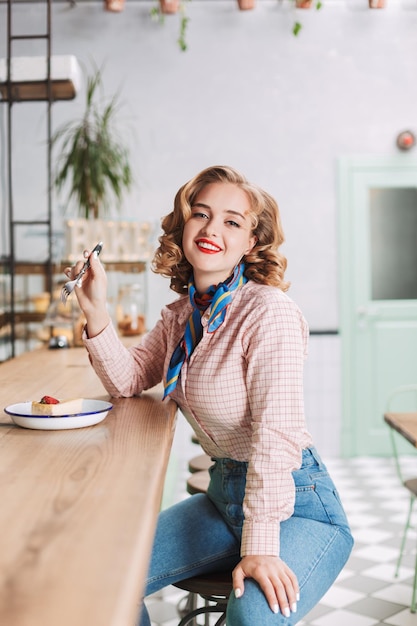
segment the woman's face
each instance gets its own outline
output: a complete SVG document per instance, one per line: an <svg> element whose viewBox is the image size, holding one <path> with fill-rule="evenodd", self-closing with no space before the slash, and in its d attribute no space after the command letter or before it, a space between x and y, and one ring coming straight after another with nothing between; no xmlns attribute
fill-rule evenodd
<svg viewBox="0 0 417 626"><path fill-rule="evenodd" d="M185 256L193 268L196 290L201 293L205 291L212 285L216 285L228 278L243 256L251 250L257 241L253 233L249 214L250 204L247 194L234 184L226 183L211 183L202 189L196 198L191 208L191 216L184 226L182 245Z"/></svg>

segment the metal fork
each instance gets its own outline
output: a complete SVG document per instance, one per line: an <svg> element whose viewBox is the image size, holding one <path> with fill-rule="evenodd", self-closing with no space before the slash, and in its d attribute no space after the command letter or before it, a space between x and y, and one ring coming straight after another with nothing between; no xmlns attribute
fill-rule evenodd
<svg viewBox="0 0 417 626"><path fill-rule="evenodd" d="M81 270L78 274L74 279L69 281L64 284L61 290L61 296L60 296L62 304L66 304L68 298L71 294L76 286L80 286L81 284L80 282L83 276L90 266L90 259L88 258L84 264ZM96 251L99 255L103 246L103 242L99 242L92 251L92 255Z"/></svg>

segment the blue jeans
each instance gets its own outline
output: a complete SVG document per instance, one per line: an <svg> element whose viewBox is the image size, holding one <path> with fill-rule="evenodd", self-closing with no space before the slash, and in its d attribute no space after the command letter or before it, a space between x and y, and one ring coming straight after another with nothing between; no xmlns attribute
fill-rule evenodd
<svg viewBox="0 0 417 626"><path fill-rule="evenodd" d="M302 467L293 473L296 491L295 508L292 516L280 525L280 557L296 574L300 588L300 599L297 603L297 611L288 618L272 612L258 584L252 579L245 579L244 593L238 600L231 593L227 610L227 626L292 626L302 619L316 604L333 583L349 557L353 542L346 516L334 485L315 448L303 450ZM214 459L208 493L192 496L162 512L159 517L146 587L145 597L168 585L197 574L232 569L240 560L240 546L243 517L242 505L245 489L247 463L226 459ZM151 626L148 614L144 606L139 626Z"/></svg>

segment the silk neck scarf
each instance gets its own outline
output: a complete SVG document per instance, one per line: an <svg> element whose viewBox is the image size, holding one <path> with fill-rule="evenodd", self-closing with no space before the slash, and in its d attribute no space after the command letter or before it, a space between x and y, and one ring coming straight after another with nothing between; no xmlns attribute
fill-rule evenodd
<svg viewBox="0 0 417 626"><path fill-rule="evenodd" d="M201 318L204 312L211 306L207 327L208 332L215 332L221 325L225 319L227 307L232 300L232 293L248 281L244 274L245 265L242 263L236 266L231 276L225 281L217 285L213 285L202 295L198 297L192 277L188 285L188 292L190 301L193 307L193 311L187 322L184 335L172 355L167 373L164 394L164 398L171 393L176 387L182 366L186 359L189 359L193 351L203 336L203 329Z"/></svg>

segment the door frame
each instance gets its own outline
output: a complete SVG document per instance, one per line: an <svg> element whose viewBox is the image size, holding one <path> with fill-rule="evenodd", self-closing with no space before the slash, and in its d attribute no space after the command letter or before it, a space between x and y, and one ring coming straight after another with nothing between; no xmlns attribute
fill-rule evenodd
<svg viewBox="0 0 417 626"><path fill-rule="evenodd" d="M387 182L391 174L417 171L417 159L408 153L400 153L392 156L346 156L338 158L338 215L339 287L341 355L341 413L342 417L341 432L341 452L344 457L357 456L357 441L360 426L354 415L354 385L353 376L356 317L352 310L352 299L354 292L354 269L353 264L349 262L353 254L353 235L354 235L351 206L354 201L354 182L356 174L387 172Z"/></svg>

